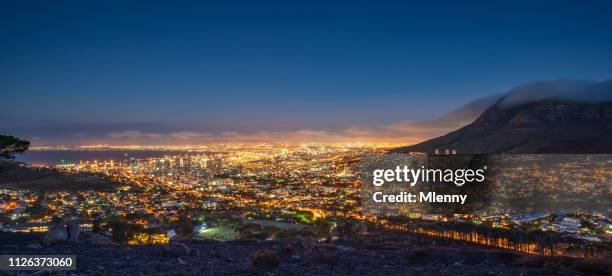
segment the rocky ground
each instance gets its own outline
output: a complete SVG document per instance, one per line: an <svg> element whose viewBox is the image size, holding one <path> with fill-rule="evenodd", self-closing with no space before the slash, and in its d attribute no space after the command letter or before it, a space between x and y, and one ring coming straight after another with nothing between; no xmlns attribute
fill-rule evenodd
<svg viewBox="0 0 612 276"><path fill-rule="evenodd" d="M407 240L396 241L390 240L320 243L310 239L297 239L286 241L239 241L225 242L206 240L183 240L164 246L147 246L129 247L113 245L112 241L84 236L84 241L77 244L62 244L43 246L37 237L30 235L17 236L0 232L0 254L77 254L76 271L62 272L53 272L53 274L70 275L274 275L493 275L610 275L610 265L603 263L590 263L579 260L538 257L468 246L429 244ZM5 272L0 273L12 275L46 275L50 272Z"/></svg>

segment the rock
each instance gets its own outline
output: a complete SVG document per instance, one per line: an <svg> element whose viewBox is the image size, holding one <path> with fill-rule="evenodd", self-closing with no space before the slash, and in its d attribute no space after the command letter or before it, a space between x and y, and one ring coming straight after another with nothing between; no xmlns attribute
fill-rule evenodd
<svg viewBox="0 0 612 276"><path fill-rule="evenodd" d="M172 242L164 246L164 254L168 255L169 256L189 256L191 251L191 249L186 245L185 244Z"/></svg>
<svg viewBox="0 0 612 276"><path fill-rule="evenodd" d="M339 245L340 246L336 246L337 249L343 252L354 252L356 249L352 247Z"/></svg>
<svg viewBox="0 0 612 276"><path fill-rule="evenodd" d="M58 224L60 225L56 225L49 229L49 230L45 235L43 239L43 244L48 245L52 243L61 243L65 242L68 238L68 235L66 230L63 224Z"/></svg>
<svg viewBox="0 0 612 276"><path fill-rule="evenodd" d="M108 246L106 245L115 246L119 246L119 243L108 237L100 234L92 233L87 233L83 235L82 236L82 241L90 244L95 245Z"/></svg>
<svg viewBox="0 0 612 276"><path fill-rule="evenodd" d="M191 256L195 256L199 257L200 255L200 251L197 249L191 248L190 251L189 255Z"/></svg>
<svg viewBox="0 0 612 276"><path fill-rule="evenodd" d="M187 263L187 262L183 260L179 257L178 260L179 264L184 265L188 264Z"/></svg>
<svg viewBox="0 0 612 276"><path fill-rule="evenodd" d="M36 249L34 250L41 249L44 247L41 244L37 243L34 243L27 246L27 248L31 249Z"/></svg>
<svg viewBox="0 0 612 276"><path fill-rule="evenodd" d="M73 220L66 223L66 226L68 234L68 241L71 243L77 243L78 241L79 236L80 232L80 228L79 224L77 220Z"/></svg>

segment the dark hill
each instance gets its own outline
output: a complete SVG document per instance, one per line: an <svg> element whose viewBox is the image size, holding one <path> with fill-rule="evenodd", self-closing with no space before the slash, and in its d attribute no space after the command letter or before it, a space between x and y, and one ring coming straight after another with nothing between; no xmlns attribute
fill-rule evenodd
<svg viewBox="0 0 612 276"><path fill-rule="evenodd" d="M225 242L210 240L183 240L179 248L189 249L189 254L168 250L163 245L127 246L100 245L84 241L77 244L61 244L44 246L31 234L4 233L0 231L0 255L76 255L76 271L70 271L76 275L520 275L607 275L611 264L606 260L571 259L564 257L548 257L524 254L438 240L431 241L417 237L390 234L367 236L358 241L335 241L328 243L310 243L309 250L304 247L304 239L262 241L242 240ZM265 250L278 256L277 267L255 265L252 257L260 250ZM28 275L22 271L3 271L2 275ZM57 275L38 272L34 275ZM82 236L91 235L83 232Z"/></svg>
<svg viewBox="0 0 612 276"><path fill-rule="evenodd" d="M434 152L437 148L441 151L448 149L455 150L459 153L479 154L498 153L612 153L612 81L595 83L591 82L562 80L558 81L532 83L516 88L489 108L472 123L450 133L415 145L394 149L393 152Z"/></svg>
<svg viewBox="0 0 612 276"><path fill-rule="evenodd" d="M75 191L88 190L111 191L115 189L118 184L112 181L105 176L88 173L65 173L52 168L36 167L31 167L24 163L13 161L6 161L0 160L0 188L27 190L48 191Z"/></svg>

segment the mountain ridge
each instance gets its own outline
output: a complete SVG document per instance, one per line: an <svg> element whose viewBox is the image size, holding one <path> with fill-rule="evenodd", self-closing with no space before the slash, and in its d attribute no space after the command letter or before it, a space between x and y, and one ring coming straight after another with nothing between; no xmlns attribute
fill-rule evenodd
<svg viewBox="0 0 612 276"><path fill-rule="evenodd" d="M597 153L612 153L612 81L587 83L580 81L556 80L558 81L538 82L533 85L528 84L517 87L480 115L474 122L440 137L434 138L415 145L395 149L391 152L421 152L432 153L438 150L454 150L458 153L475 154L506 153L559 153L564 154ZM530 95L534 87L541 92L537 95Z"/></svg>

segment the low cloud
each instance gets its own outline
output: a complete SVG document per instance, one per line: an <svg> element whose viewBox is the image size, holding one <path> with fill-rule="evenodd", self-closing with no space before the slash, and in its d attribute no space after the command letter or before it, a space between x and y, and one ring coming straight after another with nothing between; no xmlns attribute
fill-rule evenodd
<svg viewBox="0 0 612 276"><path fill-rule="evenodd" d="M99 128L92 128L91 124L83 127L79 125L58 122L48 123L43 122L29 123L23 123L7 132L32 141L34 146L47 146L66 145L64 146L103 144L108 145L199 145L213 143L258 143L262 142L337 143L371 142L407 144L411 144L444 134L465 124L465 120L457 120L458 116L451 116L453 120L443 117L436 120L425 122L412 122L408 121L379 126L352 126L341 129L319 129L309 128L289 130L233 131L224 130L210 131L199 130L195 127L183 126L170 126L162 124L147 123L141 126L137 123L126 124L98 123Z"/></svg>
<svg viewBox="0 0 612 276"><path fill-rule="evenodd" d="M137 123L112 125L112 124L99 124L101 128L93 129L89 126L81 128L72 124L66 124L64 128L60 121L52 124L23 124L9 131L9 133L32 141L34 146L50 146L63 145L67 146L100 144L111 145L199 145L211 143L228 143L232 142L247 143L274 142L293 142L306 143L310 142L329 143L380 142L408 144L416 143L445 133L461 126L464 121L458 122L454 117L453 120L442 119L426 122L402 122L379 126L352 126L341 129L319 129L309 128L289 130L233 131L204 131L186 126L182 129L175 127L170 128L161 124L157 127L150 123L141 128ZM47 129L36 126L46 125Z"/></svg>
<svg viewBox="0 0 612 276"><path fill-rule="evenodd" d="M412 144L449 131L448 127L436 127L405 122L381 127L351 127L339 130L301 129L286 131L266 131L246 132L228 131L216 133L196 131L185 131L164 133L152 132L146 132L135 130L125 130L117 132L110 132L100 139L100 143L115 145L135 144L150 145L175 144L191 145L213 143L227 143L231 142L244 143L275 142L302 142L339 143L364 142L383 142Z"/></svg>
<svg viewBox="0 0 612 276"><path fill-rule="evenodd" d="M524 84L512 89L503 99L500 103L501 108L506 108L546 100L566 100L570 101L591 103L606 102L612 101L612 80L603 81L599 82L595 81L563 79L548 81L537 81Z"/></svg>
<svg viewBox="0 0 612 276"><path fill-rule="evenodd" d="M292 142L307 143L311 142L330 143L381 142L403 144L413 144L428 139L439 136L461 127L471 122L488 107L498 100L500 96L493 96L477 100L444 115L434 120L426 121L404 121L379 126L355 125L340 129L322 129L310 128L283 130L263 130L255 131L224 129L205 129L201 126L148 122L131 122L115 123L109 122L81 123L39 120L10 120L11 124L0 125L7 133L31 140L34 146L79 145L103 144L110 145L199 145L213 143L229 143Z"/></svg>

